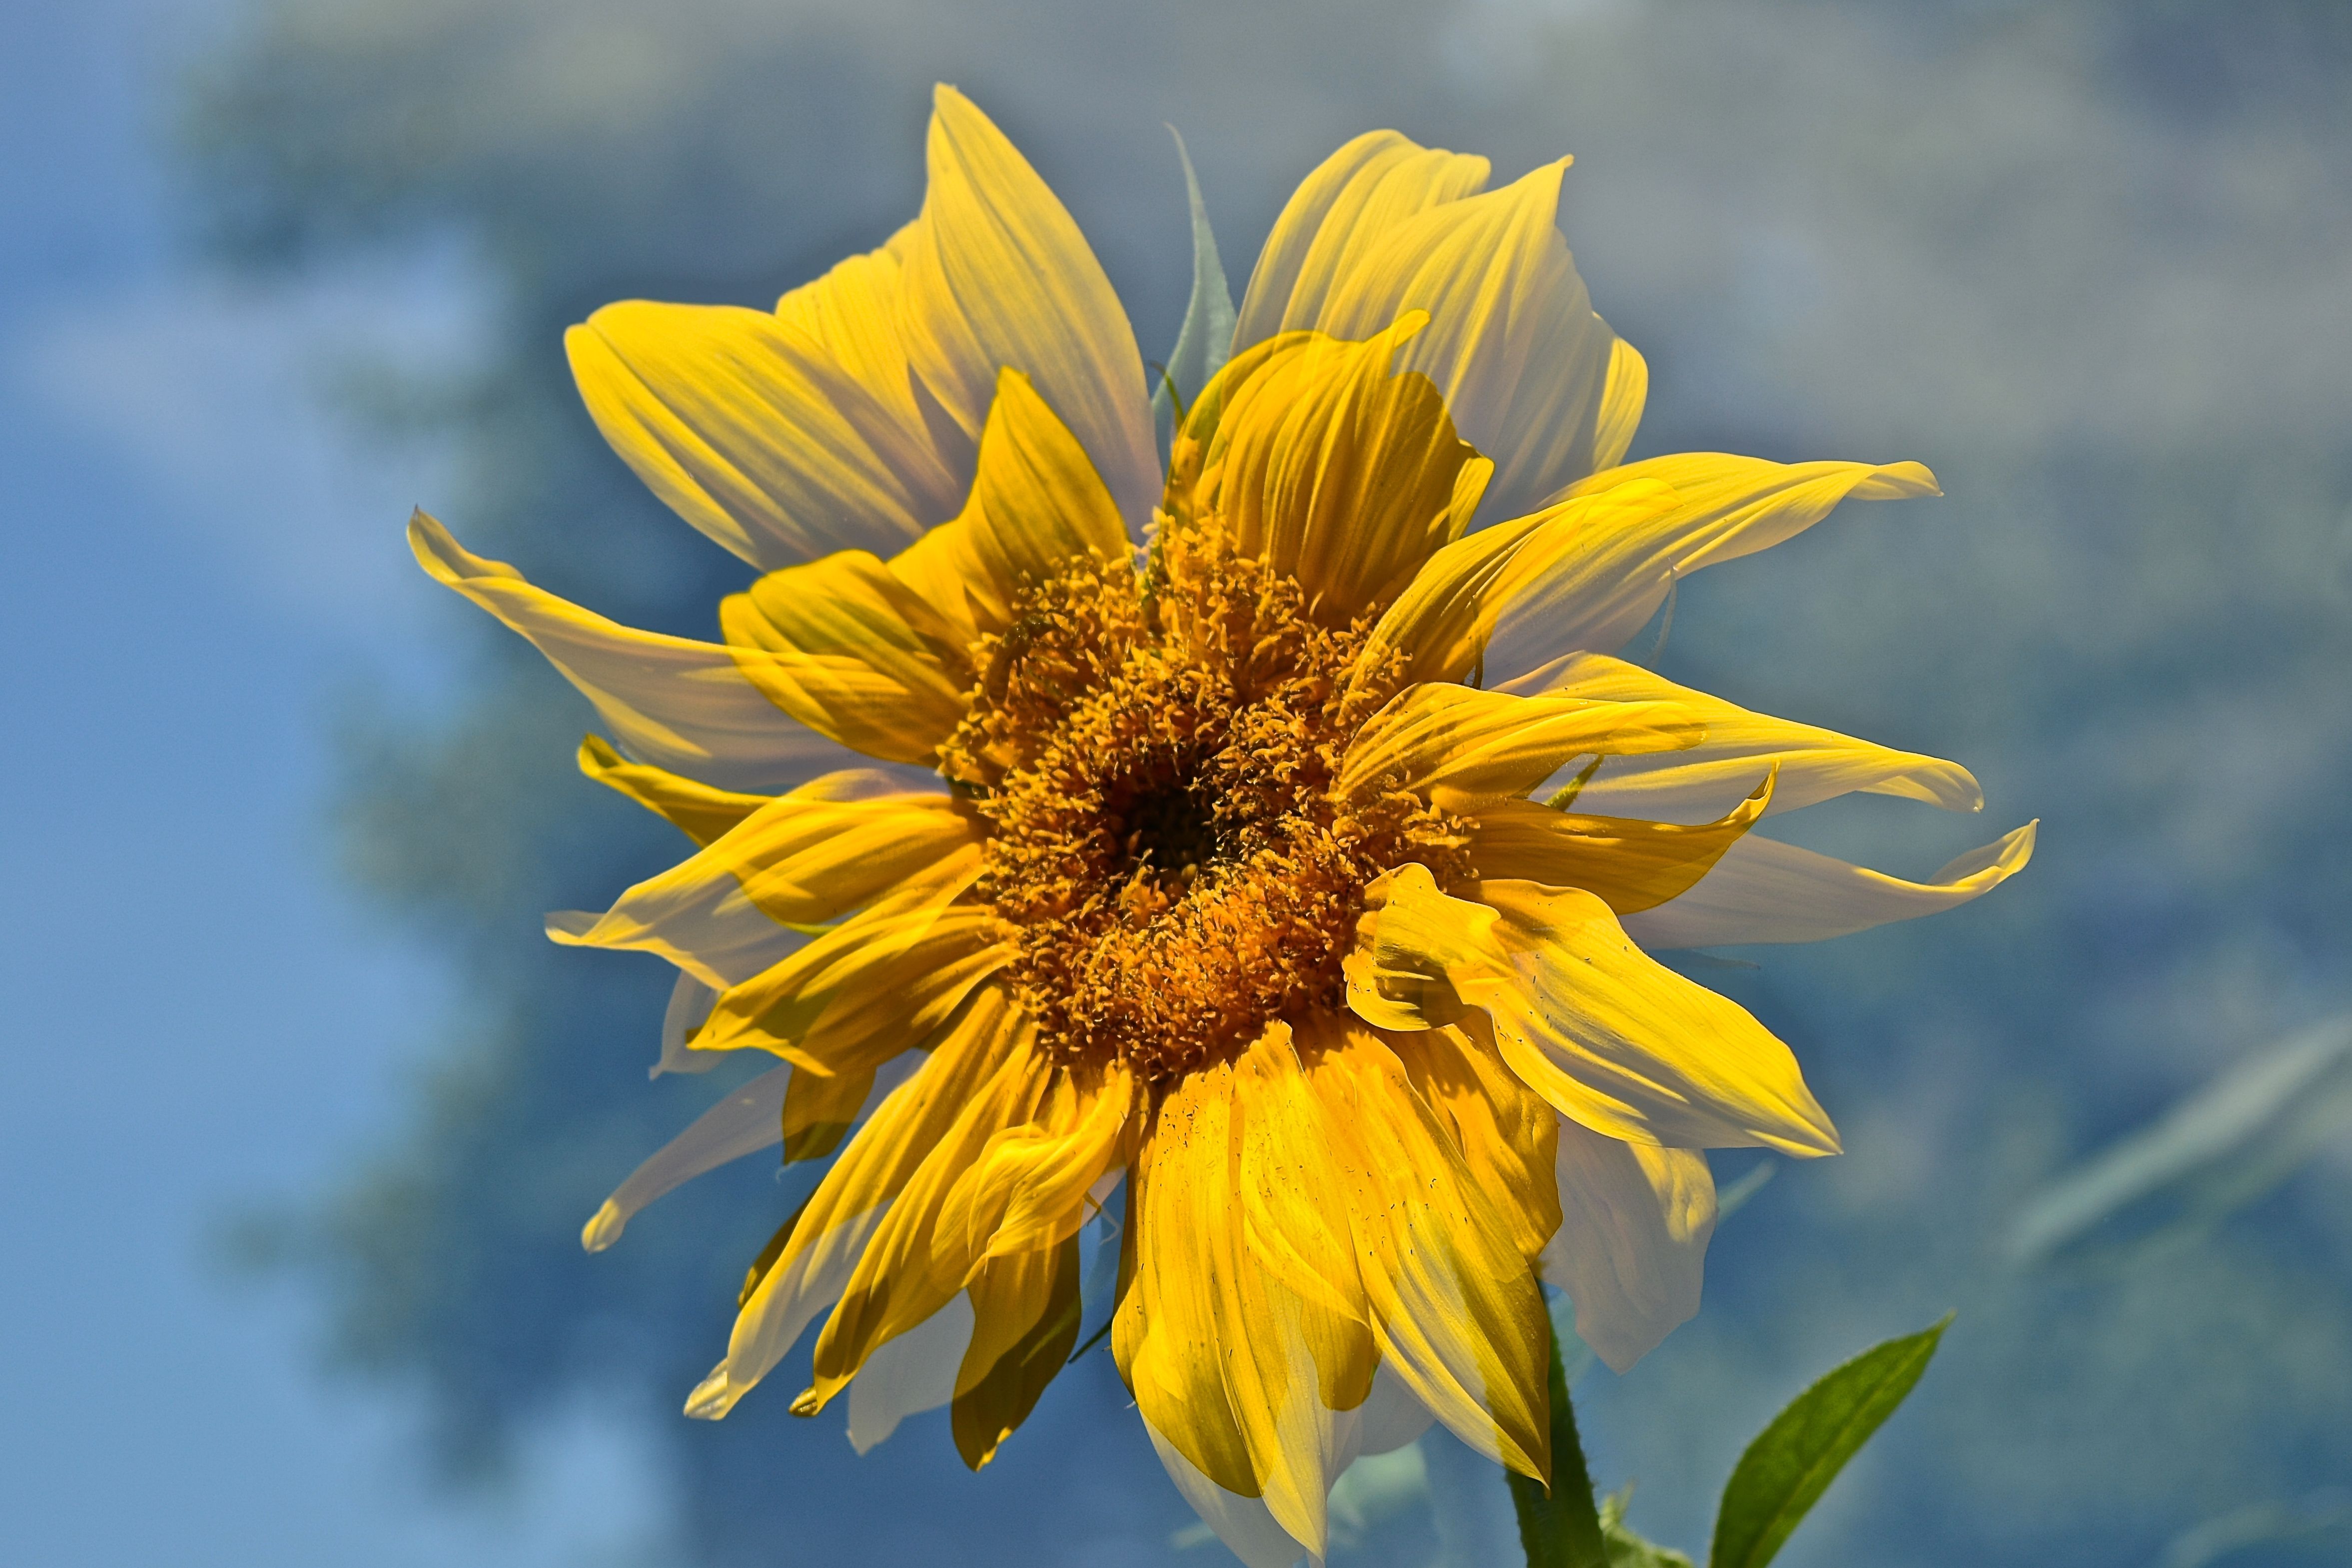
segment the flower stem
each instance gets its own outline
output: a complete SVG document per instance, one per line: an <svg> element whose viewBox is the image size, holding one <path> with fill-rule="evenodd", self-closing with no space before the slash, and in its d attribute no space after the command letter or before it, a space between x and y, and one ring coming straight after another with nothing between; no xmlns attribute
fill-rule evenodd
<svg viewBox="0 0 2352 1568"><path fill-rule="evenodd" d="M1506 1477L1517 1512L1528 1568L1608 1568L1608 1560L1575 1421L1557 1334L1549 1331L1549 1378L1552 1483L1549 1490L1536 1480L1511 1471Z"/></svg>

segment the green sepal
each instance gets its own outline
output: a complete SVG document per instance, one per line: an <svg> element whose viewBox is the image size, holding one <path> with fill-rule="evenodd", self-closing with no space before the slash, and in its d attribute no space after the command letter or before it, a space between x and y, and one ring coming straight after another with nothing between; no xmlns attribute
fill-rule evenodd
<svg viewBox="0 0 2352 1568"><path fill-rule="evenodd" d="M1748 1447L1726 1485L1714 1533L1708 1568L1764 1568L1848 1461L1915 1387L1951 1320L1950 1314L1924 1331L1885 1342L1830 1372L1787 1406Z"/></svg>
<svg viewBox="0 0 2352 1568"><path fill-rule="evenodd" d="M1152 400L1156 424L1164 445L1184 412L1230 356L1236 316L1199 183L1181 134L1171 126L1187 183L1192 249L1193 277L1188 309L1163 374L1157 379Z"/></svg>
<svg viewBox="0 0 2352 1568"><path fill-rule="evenodd" d="M1602 1500L1598 1514L1611 1568L1694 1568L1692 1559L1684 1553L1649 1542L1623 1524L1623 1516L1634 1488L1630 1484Z"/></svg>

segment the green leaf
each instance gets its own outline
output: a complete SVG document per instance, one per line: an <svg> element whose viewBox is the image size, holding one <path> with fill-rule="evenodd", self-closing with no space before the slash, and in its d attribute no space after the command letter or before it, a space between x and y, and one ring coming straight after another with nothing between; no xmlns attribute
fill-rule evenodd
<svg viewBox="0 0 2352 1568"><path fill-rule="evenodd" d="M1549 1379L1553 1474L1549 1489L1514 1471L1507 1473L1528 1568L1609 1568L1610 1562L1594 1505L1592 1489L1580 1443L1561 1356L1559 1333L1551 1334Z"/></svg>
<svg viewBox="0 0 2352 1568"><path fill-rule="evenodd" d="M1229 358L1236 316L1196 174L1180 133L1171 127L1188 187L1193 256L1193 279L1190 302L1173 350L1153 393L1153 407L1162 437L1166 439L1179 416Z"/></svg>
<svg viewBox="0 0 2352 1568"><path fill-rule="evenodd" d="M1786 1407L1748 1447L1727 1482L1721 1500L1709 1562L1711 1568L1764 1568L1852 1457L1904 1400L1921 1376L1952 1316L1948 1314L1930 1329L1881 1343L1828 1373Z"/></svg>

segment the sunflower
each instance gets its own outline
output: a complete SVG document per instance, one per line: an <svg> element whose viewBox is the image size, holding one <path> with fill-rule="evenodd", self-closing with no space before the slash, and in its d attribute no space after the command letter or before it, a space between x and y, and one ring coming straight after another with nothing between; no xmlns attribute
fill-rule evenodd
<svg viewBox="0 0 2352 1568"><path fill-rule="evenodd" d="M556 941L659 953L679 968L660 1067L690 1071L746 1048L780 1058L636 1171L586 1226L592 1250L678 1182L775 1142L814 1186L750 1267L728 1351L687 1409L723 1416L821 1317L802 1415L849 1392L852 1440L868 1447L909 1412L948 1404L959 1450L977 1468L1020 1424L1108 1301L1116 1363L1176 1485L1242 1558L1264 1565L1324 1552L1328 1489L1353 1458L1409 1442L1433 1421L1512 1469L1548 1477L1546 1282L1572 1298L1578 1333L1622 1370L1696 1310L1716 1203L1705 1148L1834 1153L1837 1137L1786 1047L1740 1007L1654 961L1654 949L1811 940L1954 906L2024 864L2031 826L1913 884L1749 834L1759 817L1860 790L1973 811L1981 793L1960 766L1746 710L1612 658L1689 573L1784 541L1841 501L1935 494L1926 468L1691 454L1622 462L1645 398L1644 362L1594 313L1554 219L1565 159L1489 192L1487 163L1373 132L1339 149L1290 198L1234 313L1214 280L1210 352L1160 453L1143 363L1111 285L1056 197L978 108L943 86L928 132L928 198L911 225L764 310L630 301L602 309L567 339L586 406L619 453L672 508L760 574L719 605L716 643L633 631L550 595L419 514L411 537L425 568L537 645L610 726L583 744L583 769L674 823L700 848L599 914L551 915Z"/></svg>

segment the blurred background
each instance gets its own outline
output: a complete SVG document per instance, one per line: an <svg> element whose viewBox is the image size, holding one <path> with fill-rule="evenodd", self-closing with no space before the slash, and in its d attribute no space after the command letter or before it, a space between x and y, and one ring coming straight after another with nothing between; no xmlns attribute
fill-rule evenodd
<svg viewBox="0 0 2352 1568"><path fill-rule="evenodd" d="M2031 871L1962 911L1811 948L1748 951L1694 967L1795 1044L1850 1152L1775 1175L1717 1235L1705 1311L1624 1378L1589 1369L1577 1388L1592 1468L1647 1534L1695 1552L1742 1444L1811 1377L1871 1342L1960 1312L1922 1387L1788 1546L1786 1563L2308 1564L2352 1559L2352 12L2332 0L1448 1L1119 5L1074 0L23 0L0 10L0 668L8 1084L0 1116L0 1529L10 1562L44 1564L1213 1564L1100 1353L1074 1365L987 1473L966 1475L935 1415L858 1459L835 1417L793 1421L775 1384L717 1426L680 1416L782 1199L760 1160L681 1189L593 1258L575 1237L603 1194L713 1098L719 1078L645 1080L668 977L656 960L549 947L541 910L593 906L676 857L667 829L572 771L589 711L534 655L414 570L400 529L422 503L478 548L622 620L700 637L742 568L659 508L602 444L569 387L560 330L618 297L766 303L914 213L929 84L957 81L1025 149L1089 234L1153 355L1174 341L1191 257L1169 122L1189 140L1235 289L1289 185L1345 137L1378 125L1496 159L1498 180L1573 151L1562 224L1599 308L1651 361L1651 411L1634 448L1927 461L1949 499L1848 510L1779 552L1692 580L1655 660L1667 674L1751 705L1966 762L1986 784L1984 820L1865 797L1788 834L1912 877L2032 816L2044 826ZM1421 1468L1354 1487L1344 1563L1514 1562L1500 1481L1436 1437Z"/></svg>

